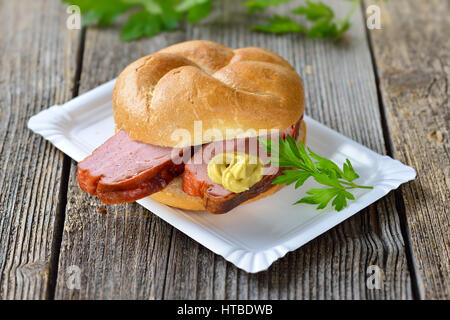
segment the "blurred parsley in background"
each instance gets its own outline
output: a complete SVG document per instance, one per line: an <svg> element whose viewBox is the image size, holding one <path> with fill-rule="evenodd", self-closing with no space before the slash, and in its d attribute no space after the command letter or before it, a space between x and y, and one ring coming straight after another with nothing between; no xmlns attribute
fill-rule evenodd
<svg viewBox="0 0 450 320"><path fill-rule="evenodd" d="M315 2L307 0L304 5L298 7L292 10L292 13L296 15L302 15L309 24L303 25L296 22L287 17L282 17L276 16L267 20L264 23L250 27L252 30L273 33L279 33L294 32L305 33L307 37L314 38L321 38L337 40L341 39L344 34L350 27L350 19L360 2L360 0L346 0L352 2L351 8L344 18L340 19L336 17L331 7L319 1ZM255 6L254 2L261 3L278 2L277 5L287 1L277 0L261 0L257 1L249 1L245 3L249 9L249 13L259 10L259 6ZM293 31L283 31L289 29Z"/></svg>
<svg viewBox="0 0 450 320"><path fill-rule="evenodd" d="M79 6L83 17L83 25L91 24L95 23L100 26L110 25L118 16L127 12L131 13L128 18L122 29L121 40L126 41L137 39L141 37L149 37L157 34L163 31L170 31L178 28L181 20L187 19L188 22L193 23L198 21L205 17L210 13L212 0L62 0L62 2Z"/></svg>
<svg viewBox="0 0 450 320"><path fill-rule="evenodd" d="M149 37L164 31L178 29L180 21L186 20L190 23L196 23L210 14L213 0L62 0L62 2L79 6L83 17L83 25L92 24L103 26L112 24L117 17L125 13L129 13L128 19L122 27L121 40L128 41L144 37ZM341 19L336 17L332 8L320 1L306 0L303 5L296 8L291 12L293 17L298 15L302 16L307 24L300 24L290 17L277 15L269 18L260 24L252 26L251 30L275 34L294 33L302 33L311 38L323 38L338 41L350 27L350 18L358 6L361 0L340 0L352 2L351 10ZM289 2L292 0L250 0L243 2L243 6L247 8L250 15L260 12L272 6L278 6Z"/></svg>

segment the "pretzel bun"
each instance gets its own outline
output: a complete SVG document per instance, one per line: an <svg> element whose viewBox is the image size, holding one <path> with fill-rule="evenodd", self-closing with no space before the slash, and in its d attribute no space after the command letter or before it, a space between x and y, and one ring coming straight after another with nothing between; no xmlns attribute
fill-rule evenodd
<svg viewBox="0 0 450 320"><path fill-rule="evenodd" d="M139 59L127 66L119 76L115 85L113 96L113 106L116 129L124 129L129 135L131 139L159 146L178 147L206 143L217 140L224 140L213 136L200 135L200 140L194 140L194 121L202 121L202 130L219 130L226 139L238 137L238 130L255 130L253 137L259 129L274 129L285 130L297 121L303 115L305 104L304 90L301 79L292 66L280 56L268 50L254 47L234 49L209 41L198 40L185 42L168 47L155 53ZM191 138L181 142L172 135L178 129L187 130ZM235 130L235 134L229 135L229 129Z"/></svg>

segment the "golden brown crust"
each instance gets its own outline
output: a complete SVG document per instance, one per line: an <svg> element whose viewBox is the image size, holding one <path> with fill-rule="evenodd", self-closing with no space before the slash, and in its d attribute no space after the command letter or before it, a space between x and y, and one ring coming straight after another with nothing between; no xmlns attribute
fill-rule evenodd
<svg viewBox="0 0 450 320"><path fill-rule="evenodd" d="M253 47L234 50L214 42L198 40L185 42L171 46L151 55L142 58L132 63L119 75L114 90L113 99L114 117L117 128L126 130L131 139L153 144L172 147L206 143L225 138L226 129L244 130L275 129L285 130L303 115L305 102L303 86L299 76L288 62L278 55L268 50ZM219 130L223 138L203 136L200 141L194 141L194 124L195 120L201 120L203 133L207 129ZM177 129L183 129L190 133L191 140L182 143L171 136ZM230 139L236 136L227 134L225 139Z"/></svg>
<svg viewBox="0 0 450 320"><path fill-rule="evenodd" d="M180 176L173 180L166 188L158 192L151 195L150 197L155 200L161 203L174 207L186 210L190 210L199 211L206 210L203 204L203 200L201 197L191 196L185 193L182 188L182 177ZM270 189L247 201L242 204L250 203L257 200L264 198L273 194L280 190L285 185L273 185ZM302 120L300 125L299 132L299 139L301 138L304 144L306 141L306 123Z"/></svg>
<svg viewBox="0 0 450 320"><path fill-rule="evenodd" d="M205 210L203 205L203 201L201 197L191 196L184 192L182 188L182 176L179 176L171 181L167 187L160 191L149 196L155 200L166 205L186 210Z"/></svg>
<svg viewBox="0 0 450 320"><path fill-rule="evenodd" d="M202 211L206 210L203 204L203 200L201 197L191 196L187 194L183 191L181 187L182 178L181 176L174 179L166 188L159 192L152 194L150 197L155 200L166 205L167 205L185 210ZM271 195L275 193L285 186L283 185L275 185L268 190L251 199L250 199L242 204L250 203L263 198Z"/></svg>

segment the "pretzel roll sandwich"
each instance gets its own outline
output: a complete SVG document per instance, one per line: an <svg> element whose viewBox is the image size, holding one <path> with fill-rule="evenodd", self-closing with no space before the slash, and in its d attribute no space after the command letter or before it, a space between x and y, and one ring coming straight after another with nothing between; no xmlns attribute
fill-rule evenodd
<svg viewBox="0 0 450 320"><path fill-rule="evenodd" d="M298 140L305 140L306 130L303 118L305 99L301 78L287 61L273 52L257 47L240 48L235 50L217 43L199 40L180 43L141 58L127 66L118 77L113 91L113 106L116 134L99 147L89 156L78 164L78 180L81 188L108 204L130 202L149 196L155 200L174 207L191 210L206 210L213 213L225 213L239 205L265 197L278 191L282 186L271 184L284 169L270 165L270 156L258 138L269 138L274 131L282 138L289 135Z"/></svg>

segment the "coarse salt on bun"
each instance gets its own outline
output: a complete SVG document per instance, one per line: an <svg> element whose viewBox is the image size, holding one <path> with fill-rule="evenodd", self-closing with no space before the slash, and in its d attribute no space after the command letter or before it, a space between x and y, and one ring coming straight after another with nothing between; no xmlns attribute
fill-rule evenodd
<svg viewBox="0 0 450 320"><path fill-rule="evenodd" d="M194 121L202 121L202 130L219 130L223 137L231 139L248 130L273 129L285 130L297 121L303 114L305 106L304 90L301 79L292 66L280 56L268 50L254 47L234 49L209 41L198 40L184 42L165 48L154 54L141 58L127 66L118 77L113 94L113 106L116 129L124 129L129 135L131 139L159 146L178 147L211 142L219 139L214 135L200 135L200 140L194 140ZM179 128L190 134L190 141L185 139L182 143L171 135ZM230 135L230 129L236 132Z"/></svg>

